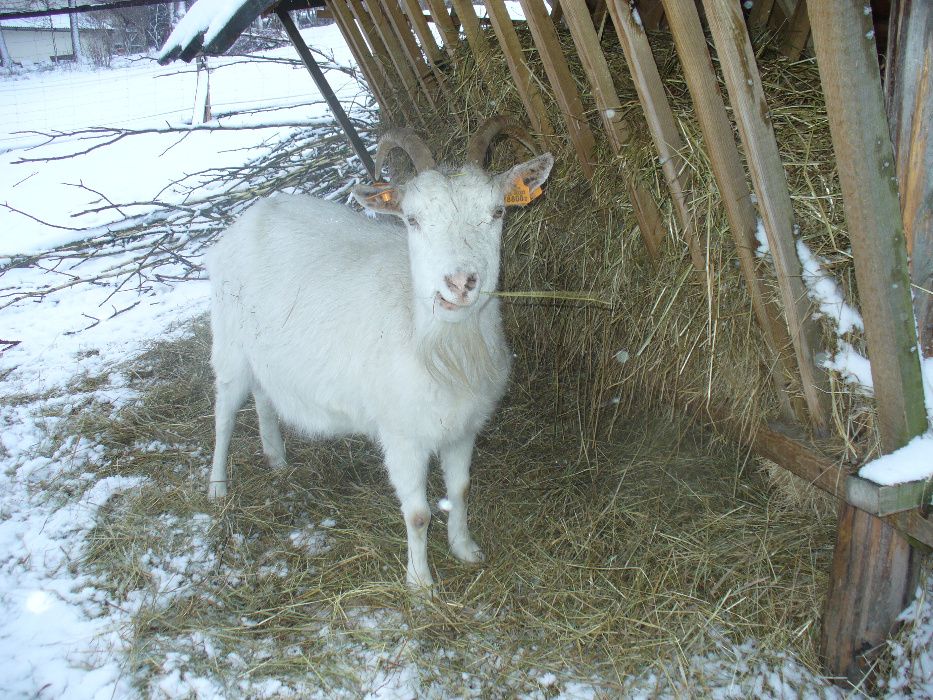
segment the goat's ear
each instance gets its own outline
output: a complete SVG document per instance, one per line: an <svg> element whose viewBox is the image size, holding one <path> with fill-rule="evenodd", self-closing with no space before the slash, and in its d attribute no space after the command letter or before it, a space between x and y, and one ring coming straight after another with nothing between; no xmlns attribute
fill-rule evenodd
<svg viewBox="0 0 933 700"><path fill-rule="evenodd" d="M358 185L352 189L352 194L363 207L369 210L380 213L401 216L401 195L398 189L388 183L376 183L372 185Z"/></svg>
<svg viewBox="0 0 933 700"><path fill-rule="evenodd" d="M503 180L504 192L504 204L509 205L525 206L541 194L541 185L547 180L554 163L554 158L550 153L546 153L516 166L498 176Z"/></svg>

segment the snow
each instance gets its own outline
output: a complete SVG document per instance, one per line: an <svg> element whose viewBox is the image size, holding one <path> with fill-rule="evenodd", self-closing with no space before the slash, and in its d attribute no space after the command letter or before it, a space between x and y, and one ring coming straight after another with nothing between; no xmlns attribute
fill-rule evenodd
<svg viewBox="0 0 933 700"><path fill-rule="evenodd" d="M198 35L203 35L202 44L206 45L210 43L243 5L247 4L251 0L197 0L189 9L170 34L158 56L160 60L177 47L187 47Z"/></svg>
<svg viewBox="0 0 933 700"><path fill-rule="evenodd" d="M824 317L832 327L837 338L835 352L821 364L828 369L837 372L850 387L859 393L870 396L874 393L870 361L843 337L849 333L864 333L864 322L857 310L846 302L839 286L802 239L798 239L796 247L803 269L803 277L809 296L820 308L818 316ZM859 470L859 476L884 486L926 479L933 476L933 427L900 449L864 464ZM921 358L921 373L928 424L933 424L933 358Z"/></svg>

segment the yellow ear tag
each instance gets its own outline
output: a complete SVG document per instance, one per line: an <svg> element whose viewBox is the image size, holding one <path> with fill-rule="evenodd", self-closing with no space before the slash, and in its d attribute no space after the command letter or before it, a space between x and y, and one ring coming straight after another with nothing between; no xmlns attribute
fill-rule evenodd
<svg viewBox="0 0 933 700"><path fill-rule="evenodd" d="M383 190L368 196L368 199L373 200L379 200L386 204L390 203L393 199L393 190ZM385 184L387 183L376 182L375 185Z"/></svg>
<svg viewBox="0 0 933 700"><path fill-rule="evenodd" d="M514 180L511 188L505 195L505 204L512 206L525 206L542 194L541 187L536 187L532 192L520 177Z"/></svg>

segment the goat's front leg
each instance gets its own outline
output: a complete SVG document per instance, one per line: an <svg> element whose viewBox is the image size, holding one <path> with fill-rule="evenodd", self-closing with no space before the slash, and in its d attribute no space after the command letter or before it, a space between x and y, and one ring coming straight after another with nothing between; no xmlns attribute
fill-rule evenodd
<svg viewBox="0 0 933 700"><path fill-rule="evenodd" d="M407 439L383 435L381 440L385 455L385 461L389 476L398 496L407 530L408 556L407 571L407 584L413 588L422 588L432 586L433 582L427 560L427 535L431 514L426 495L426 484L430 452Z"/></svg>
<svg viewBox="0 0 933 700"><path fill-rule="evenodd" d="M469 473L475 437L471 435L441 449L439 454L442 466L450 509L448 516L448 539L450 548L455 557L467 563L478 563L484 560L484 556L480 548L472 538L468 528L467 505L467 496L469 485Z"/></svg>

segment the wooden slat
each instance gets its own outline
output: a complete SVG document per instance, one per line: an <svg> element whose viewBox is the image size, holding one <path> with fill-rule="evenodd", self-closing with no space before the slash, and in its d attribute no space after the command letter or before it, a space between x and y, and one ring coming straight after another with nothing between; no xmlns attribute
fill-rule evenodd
<svg viewBox="0 0 933 700"><path fill-rule="evenodd" d="M451 58L455 55L459 41L459 35L448 12L443 0L426 0L431 12L431 18L440 31L445 50Z"/></svg>
<svg viewBox="0 0 933 700"><path fill-rule="evenodd" d="M646 31L656 31L660 28L661 22L665 15L665 8L660 0L642 0L635 5L639 15L642 25Z"/></svg>
<svg viewBox="0 0 933 700"><path fill-rule="evenodd" d="M545 136L552 136L554 132L546 113L546 108L535 79L525 61L520 41L503 0L485 0L485 5L489 14L490 21L504 53L512 78L526 111L533 131Z"/></svg>
<svg viewBox="0 0 933 700"><path fill-rule="evenodd" d="M393 119L390 97L391 91L387 89L381 69L377 64L360 32L345 0L327 0L327 6L334 18L335 22L343 35L351 51L378 103L384 119L389 120Z"/></svg>
<svg viewBox="0 0 933 700"><path fill-rule="evenodd" d="M623 118L621 102L618 97L606 59L600 47L599 39L587 8L586 0L562 0L565 20L569 28L591 88L594 100L613 152L618 155L631 136L628 124Z"/></svg>
<svg viewBox="0 0 933 700"><path fill-rule="evenodd" d="M791 200L756 62L739 4L728 0L704 0L706 13L741 136L774 264L785 315L796 355L802 388L809 412L810 422L815 432L824 433L829 423L829 386L827 374L816 362L821 333L812 312L802 280L802 267L796 252L793 231L794 221Z"/></svg>
<svg viewBox="0 0 933 700"><path fill-rule="evenodd" d="M373 5L379 2L401 47L403 55L408 62L414 74L424 96L432 108L436 110L437 104L435 97L436 87L435 81L429 78L431 71L426 63L406 17L402 12L397 0L371 0L368 4Z"/></svg>
<svg viewBox="0 0 933 700"><path fill-rule="evenodd" d="M807 10L807 0L798 0L795 10L784 31L784 35L781 46L781 53L792 62L798 60L803 52L810 34L810 22Z"/></svg>
<svg viewBox="0 0 933 700"><path fill-rule="evenodd" d="M753 0L753 4L749 13L748 24L751 29L757 31L763 29L768 23L774 4L774 0Z"/></svg>
<svg viewBox="0 0 933 700"><path fill-rule="evenodd" d="M453 6L472 52L477 61L482 65L490 51L490 46L480 27L478 18L472 4L472 0L452 0Z"/></svg>
<svg viewBox="0 0 933 700"><path fill-rule="evenodd" d="M702 131L705 147L720 193L735 244L740 267L758 324L762 331L770 356L766 358L770 365L776 357L779 366L772 368L771 375L785 419L806 421L805 406L802 401L792 399L788 391L784 373L791 377L797 374L796 362L789 354L791 341L780 307L763 293L763 280L759 277L755 260L757 219L744 169L719 87L696 5L678 0L664 0L665 11L693 103L696 117Z"/></svg>
<svg viewBox="0 0 933 700"><path fill-rule="evenodd" d="M660 249L666 234L660 210L652 195L638 182L630 182L629 187L629 194L642 238L652 263L656 264L660 257Z"/></svg>
<svg viewBox="0 0 933 700"><path fill-rule="evenodd" d="M402 6L412 28L417 36L422 49L431 65L435 66L443 60L441 52L429 27L418 0L401 0Z"/></svg>
<svg viewBox="0 0 933 700"><path fill-rule="evenodd" d="M378 40L395 71L410 102L410 112L420 116L419 104L423 101L419 98L420 90L418 81L402 48L379 2L370 2L364 7L362 0L349 0L350 7L354 15L359 21L364 34L369 34L373 42Z"/></svg>
<svg viewBox="0 0 933 700"><path fill-rule="evenodd" d="M519 0L543 64L573 145L585 176L590 179L594 173L594 160L595 140L584 115L581 99L562 52L554 26L542 0Z"/></svg>
<svg viewBox="0 0 933 700"><path fill-rule="evenodd" d="M846 483L846 500L853 505L873 515L882 516L923 507L930 507L931 501L928 480L910 482L892 485L881 485L857 476L850 476ZM933 455L930 456L931 462L933 464Z"/></svg>
<svg viewBox="0 0 933 700"><path fill-rule="evenodd" d="M925 0L896 0L892 3L885 83L887 108L894 144L902 214L910 262L914 296L914 308L919 328L919 339L923 357L933 357L933 205L933 139L930 134L933 123L933 4Z"/></svg>
<svg viewBox="0 0 933 700"><path fill-rule="evenodd" d="M688 199L689 185L687 168L681 153L683 144L648 41L643 29L635 19L627 0L611 0L609 6L610 14L621 44L661 164L661 168L671 196L675 214L694 266L699 272L705 272L706 266L704 250Z"/></svg>
<svg viewBox="0 0 933 700"><path fill-rule="evenodd" d="M893 451L927 428L909 284L907 254L899 203L893 147L886 118L871 15L865 14L862 0L822 0L809 6L813 37L837 165L867 340L883 452ZM877 650L890 632L899 613L912 596L915 565L908 542L882 520L848 506L841 509L820 649L829 671L859 682L877 653L863 654L864 649Z"/></svg>

